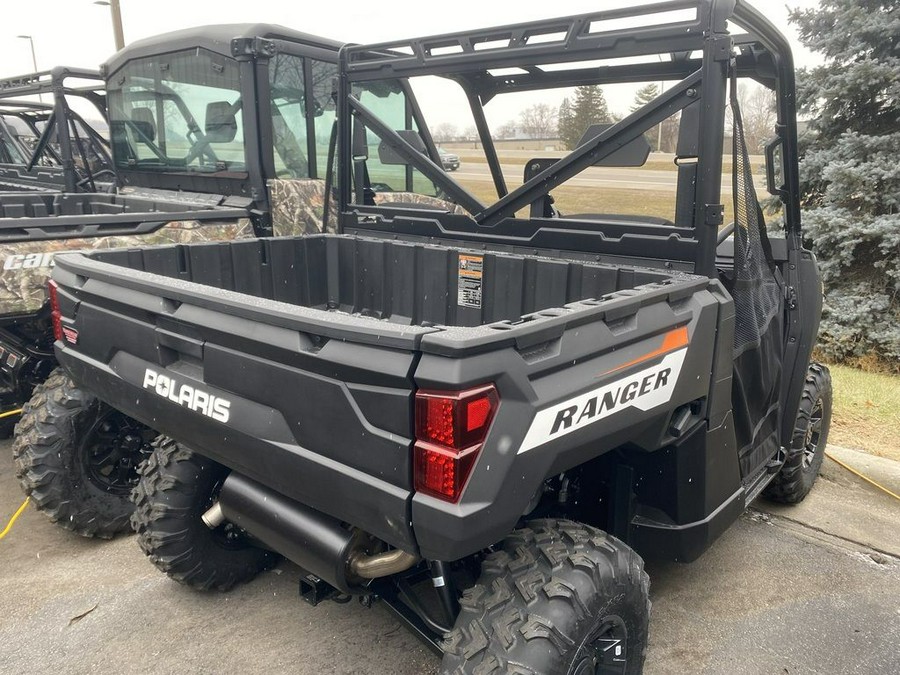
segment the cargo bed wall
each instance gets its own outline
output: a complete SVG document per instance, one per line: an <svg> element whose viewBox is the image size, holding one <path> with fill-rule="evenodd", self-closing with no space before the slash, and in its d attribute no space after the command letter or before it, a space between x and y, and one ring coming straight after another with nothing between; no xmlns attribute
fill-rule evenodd
<svg viewBox="0 0 900 675"><path fill-rule="evenodd" d="M525 314L668 279L670 275L650 270L616 267L557 259L522 256L350 236L329 234L134 251L109 251L93 255L99 261L296 305L354 313L408 325L434 324L469 327L506 320L516 320Z"/></svg>
<svg viewBox="0 0 900 675"><path fill-rule="evenodd" d="M197 209L200 205L184 201L179 201L177 196L159 200L125 195L100 193L71 194L67 193L55 193L12 192L4 194L0 193L0 218L35 218L67 216L136 213L170 213Z"/></svg>
<svg viewBox="0 0 900 675"><path fill-rule="evenodd" d="M160 245L188 244L201 242L244 239L254 236L253 228L248 219L224 219L220 221L199 222L195 220L170 222L149 231L132 235L102 236L105 230L99 229L96 236L68 238L60 237L33 238L16 241L13 235L7 241L0 235L0 325L10 321L10 317L37 312L46 301L47 285L56 254L79 250L99 250Z"/></svg>

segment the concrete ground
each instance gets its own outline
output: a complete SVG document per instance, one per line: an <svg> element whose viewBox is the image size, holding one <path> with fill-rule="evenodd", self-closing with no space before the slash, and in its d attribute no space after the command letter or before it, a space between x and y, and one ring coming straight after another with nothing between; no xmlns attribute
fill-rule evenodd
<svg viewBox="0 0 900 675"><path fill-rule="evenodd" d="M436 672L439 662L379 605L369 610L355 604L310 607L297 599L297 569L287 563L228 594L198 594L171 582L146 560L131 536L107 542L82 539L58 528L30 507L0 546L0 673L175 673L182 674L256 672L314 675L330 673L416 674ZM805 673L900 673L900 504L827 461L822 476L809 498L797 508L782 508L761 500L726 532L701 559L690 565L648 563L653 607L646 674L682 673L799 675ZM0 443L0 528L23 499L13 474L8 442ZM900 475L900 469L886 464L887 477ZM843 461L862 459L844 452Z"/></svg>

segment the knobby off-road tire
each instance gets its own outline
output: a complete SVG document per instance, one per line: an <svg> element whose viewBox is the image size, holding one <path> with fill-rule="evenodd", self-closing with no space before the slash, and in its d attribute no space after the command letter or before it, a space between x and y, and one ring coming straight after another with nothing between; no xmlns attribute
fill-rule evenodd
<svg viewBox="0 0 900 675"><path fill-rule="evenodd" d="M640 557L622 542L593 527L565 520L536 520L509 536L497 551L486 556L478 583L464 592L455 628L446 640L441 672L446 675L498 675L507 673L537 675L604 673L641 673L648 636L649 610L649 580Z"/></svg>
<svg viewBox="0 0 900 675"><path fill-rule="evenodd" d="M831 421L833 394L831 377L828 368L822 364L812 363L809 367L801 397L798 415L793 432L791 445L784 465L776 477L767 487L764 493L770 499L784 503L799 503L808 495L818 476L823 460Z"/></svg>
<svg viewBox="0 0 900 675"><path fill-rule="evenodd" d="M13 447L16 477L37 508L62 527L84 536L106 538L130 530L129 518L133 510L129 495L138 477L137 466L148 453L155 432L103 403L91 394L76 386L61 369L55 369L45 382L37 386L30 401L26 403L16 431Z"/></svg>
<svg viewBox="0 0 900 675"><path fill-rule="evenodd" d="M135 506L132 522L140 547L156 566L176 581L197 589L227 591L237 584L248 581L278 561L278 555L250 544L243 532L227 523L211 531L200 518L214 502L217 492L228 473L228 468L192 452L169 437L161 436L155 441L152 455L141 468L141 477L132 495Z"/></svg>

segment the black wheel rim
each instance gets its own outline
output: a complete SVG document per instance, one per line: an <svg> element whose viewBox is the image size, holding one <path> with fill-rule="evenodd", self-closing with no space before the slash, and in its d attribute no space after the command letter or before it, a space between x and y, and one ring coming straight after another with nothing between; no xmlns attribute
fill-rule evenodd
<svg viewBox="0 0 900 675"><path fill-rule="evenodd" d="M810 468L815 461L819 447L823 422L823 405L820 397L815 403L809 419L803 452L803 469L806 470Z"/></svg>
<svg viewBox="0 0 900 675"><path fill-rule="evenodd" d="M604 618L598 627L579 649L573 664L569 671L570 675L620 675L626 673L628 656L627 647L627 631L624 621L619 616L610 616Z"/></svg>
<svg viewBox="0 0 900 675"><path fill-rule="evenodd" d="M151 443L155 433L147 427L115 410L104 406L92 424L83 435L79 448L86 476L96 486L106 492L125 496L129 494L139 478L137 471L139 465L152 451Z"/></svg>

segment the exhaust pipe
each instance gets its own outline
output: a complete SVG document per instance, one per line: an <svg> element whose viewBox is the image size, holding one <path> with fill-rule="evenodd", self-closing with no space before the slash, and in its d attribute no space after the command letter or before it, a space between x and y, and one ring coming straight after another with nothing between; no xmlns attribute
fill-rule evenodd
<svg viewBox="0 0 900 675"><path fill-rule="evenodd" d="M349 569L354 576L364 579L373 579L391 575L407 570L418 561L418 556L397 549L380 554L368 556L361 553L354 554L349 561Z"/></svg>
<svg viewBox="0 0 900 675"><path fill-rule="evenodd" d="M207 526L214 528L226 521L230 521L267 546L344 593L359 593L365 580L396 574L410 568L419 560L418 556L398 550L368 556L364 551L371 540L361 531L350 531L343 527L341 522L314 509L310 508L241 475L231 472L223 484L217 501L202 517Z"/></svg>
<svg viewBox="0 0 900 675"><path fill-rule="evenodd" d="M226 520L220 503L216 502L208 511L201 515L201 519L209 529L215 529L223 524Z"/></svg>

